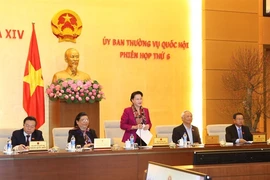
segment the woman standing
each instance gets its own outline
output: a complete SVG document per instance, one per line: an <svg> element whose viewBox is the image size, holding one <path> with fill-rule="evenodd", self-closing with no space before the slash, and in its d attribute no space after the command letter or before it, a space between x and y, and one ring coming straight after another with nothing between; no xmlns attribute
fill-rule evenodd
<svg viewBox="0 0 270 180"><path fill-rule="evenodd" d="M147 144L142 140L140 138L136 133L137 129L139 129L150 130L151 126L152 126L150 118L148 109L143 107L142 106L142 101L143 93L140 91L136 91L131 94L130 100L132 103L131 107L125 108L121 118L120 127L121 129L125 130L125 132L122 139L122 142L124 142L130 138L131 134L133 134L135 143L138 143L138 145L146 146Z"/></svg>

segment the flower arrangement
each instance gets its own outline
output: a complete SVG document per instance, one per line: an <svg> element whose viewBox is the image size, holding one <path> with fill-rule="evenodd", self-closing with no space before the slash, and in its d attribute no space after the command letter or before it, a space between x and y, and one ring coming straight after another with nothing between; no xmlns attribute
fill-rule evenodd
<svg viewBox="0 0 270 180"><path fill-rule="evenodd" d="M58 80L47 87L46 92L50 100L54 101L59 99L67 102L68 103L92 103L100 101L105 98L104 93L101 91L102 87L96 80L91 81L93 80L84 81L80 80L64 79L58 79Z"/></svg>

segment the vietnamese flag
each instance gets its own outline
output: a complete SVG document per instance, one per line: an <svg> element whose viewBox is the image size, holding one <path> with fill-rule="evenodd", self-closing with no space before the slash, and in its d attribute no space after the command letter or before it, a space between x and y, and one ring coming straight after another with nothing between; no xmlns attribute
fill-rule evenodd
<svg viewBox="0 0 270 180"><path fill-rule="evenodd" d="M33 116L37 119L37 123L36 128L37 129L44 124L45 120L44 96L44 84L43 80L40 60L38 47L34 24L33 22L32 27L32 32L29 49L28 55L26 63L23 81L23 107L28 115L29 116Z"/></svg>

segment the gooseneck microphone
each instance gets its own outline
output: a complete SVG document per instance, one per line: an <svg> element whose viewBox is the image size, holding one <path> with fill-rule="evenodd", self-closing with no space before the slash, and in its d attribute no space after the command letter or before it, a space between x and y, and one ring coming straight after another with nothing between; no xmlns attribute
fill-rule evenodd
<svg viewBox="0 0 270 180"><path fill-rule="evenodd" d="M141 150L142 146L142 142L141 133L142 128L138 131L140 131L140 146L139 146ZM143 125L147 124L146 123L145 119L142 119L141 124Z"/></svg>

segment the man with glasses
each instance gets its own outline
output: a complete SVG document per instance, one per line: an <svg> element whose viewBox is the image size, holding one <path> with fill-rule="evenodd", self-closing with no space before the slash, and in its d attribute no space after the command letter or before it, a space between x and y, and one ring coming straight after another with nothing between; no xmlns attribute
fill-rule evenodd
<svg viewBox="0 0 270 180"><path fill-rule="evenodd" d="M42 131L34 129L36 128L36 126L37 122L35 117L29 116L25 118L23 122L23 128L19 130L14 131L12 134L12 139L11 137L12 142L12 146L17 150L21 151L22 150L27 150L29 145L29 142L32 141L44 141L42 134Z"/></svg>
<svg viewBox="0 0 270 180"><path fill-rule="evenodd" d="M253 141L253 137L248 127L243 125L244 123L244 118L242 113L235 113L233 116L233 124L230 126L226 127L226 142L233 142L234 144L245 143L248 141Z"/></svg>

